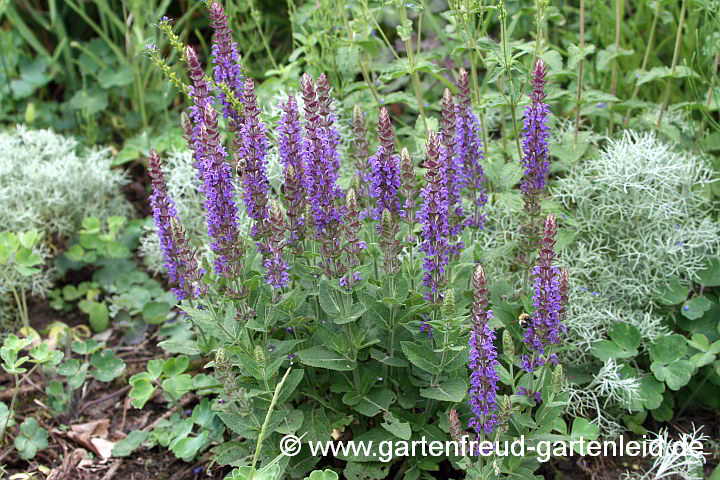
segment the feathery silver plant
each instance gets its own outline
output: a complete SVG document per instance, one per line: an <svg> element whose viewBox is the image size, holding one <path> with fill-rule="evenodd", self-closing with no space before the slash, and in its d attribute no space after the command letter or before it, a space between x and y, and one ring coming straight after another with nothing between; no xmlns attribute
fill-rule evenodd
<svg viewBox="0 0 720 480"><path fill-rule="evenodd" d="M57 235L67 238L77 230L85 217L107 218L111 216L128 216L132 208L122 195L120 188L130 181L121 170L111 169L112 157L110 148L84 150L74 138L60 135L48 130L30 130L23 126L18 126L15 131L0 132L0 206L0 231L25 231L34 227L48 236Z"/></svg>
<svg viewBox="0 0 720 480"><path fill-rule="evenodd" d="M688 282L703 268L707 259L720 254L720 224L708 215L712 208L711 202L703 195L703 188L710 181L711 171L698 157L675 151L672 146L658 140L653 133L636 133L627 130L620 140L612 140L597 156L572 169L567 176L557 180L553 196L574 212L576 242L563 253L569 264L584 264L575 277L605 299L622 305L645 308L656 297L674 276ZM598 251L598 261L590 263L581 258L582 252Z"/></svg>
<svg viewBox="0 0 720 480"><path fill-rule="evenodd" d="M660 480L668 478L680 478L684 480L700 480L704 478L703 466L706 460L706 454L698 450L698 446L702 447L710 438L699 430L703 427L697 428L693 425L693 430L688 433L681 433L679 439L673 440L669 438L667 429L661 430L651 442L657 442L657 447L651 452L660 454L655 456L652 466L647 470L640 472L631 472L627 471L621 476L621 480Z"/></svg>

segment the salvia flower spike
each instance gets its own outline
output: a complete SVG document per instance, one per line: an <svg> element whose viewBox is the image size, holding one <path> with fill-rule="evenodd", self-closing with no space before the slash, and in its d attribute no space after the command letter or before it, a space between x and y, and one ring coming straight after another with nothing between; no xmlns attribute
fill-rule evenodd
<svg viewBox="0 0 720 480"><path fill-rule="evenodd" d="M342 219L342 210L336 206L336 201L344 196L336 183L339 173L339 159L336 148L337 142L336 133L332 124L333 117L330 111L329 99L319 98L309 75L305 74L302 79L301 86L305 112L305 124L306 134L304 145L305 159L307 166L307 172L306 176L309 202L312 207L314 222L317 232L321 233L325 228L341 223Z"/></svg>
<svg viewBox="0 0 720 480"><path fill-rule="evenodd" d="M287 287L289 284L289 265L284 257L284 250L286 243L284 238L285 228L284 216L277 202L272 201L269 210L269 217L265 220L267 235L267 251L263 260L263 264L267 270L267 278L269 285L275 288Z"/></svg>
<svg viewBox="0 0 720 480"><path fill-rule="evenodd" d="M524 342L527 349L532 355L523 355L523 366L528 371L532 371L535 367L543 365L549 360L555 361L554 355L547 356L547 349L550 345L559 343L560 334L568 330L563 323L567 298L567 281L566 272L553 265L555 239L556 233L556 218L550 213L545 222L540 253L536 265L532 271L534 279L533 305L536 309L535 313L530 316L529 323L524 333Z"/></svg>
<svg viewBox="0 0 720 480"><path fill-rule="evenodd" d="M377 148L376 154L369 158L371 170L370 183L370 196L376 200L375 207L372 211L372 218L380 221L385 208L392 214L397 216L401 209L400 198L396 195L401 185L400 170L400 157L394 153L395 145L393 137L392 128L387 110L382 108L379 116L378 131L381 144ZM376 229L380 232L382 226L378 225Z"/></svg>
<svg viewBox="0 0 720 480"><path fill-rule="evenodd" d="M150 201L157 234L162 248L165 267L168 273L170 283L178 283L180 288L172 289L179 301L185 297L184 287L183 266L178 254L173 236L172 221L177 215L176 207L167 192L164 174L158 154L152 149L148 157L148 173L151 179L152 193L150 197Z"/></svg>
<svg viewBox="0 0 720 480"><path fill-rule="evenodd" d="M473 287L472 320L471 336L469 342L469 367L472 371L471 376L469 395L469 401L473 414L468 426L478 432L492 433L498 424L497 409L497 382L499 378L496 368L498 364L497 357L497 352L493 343L495 336L494 330L490 328L488 323L492 316L492 311L487 310L488 302L488 291L483 267L478 265L472 279Z"/></svg>
<svg viewBox="0 0 720 480"><path fill-rule="evenodd" d="M298 249L304 237L305 231L304 211L306 206L307 186L305 175L306 169L305 160L302 153L302 141L300 120L297 103L293 95L289 94L286 102L281 102L280 107L283 112L277 126L278 144L279 157L284 166L285 171L284 194L290 233L289 243Z"/></svg>
<svg viewBox="0 0 720 480"><path fill-rule="evenodd" d="M550 112L548 105L543 102L546 96L545 91L547 67L542 59L538 59L532 74L532 91L530 95L531 103L524 108L523 155L524 176L520 187L523 195L525 212L528 218L527 223L524 227L526 240L525 250L534 249L541 227L537 219L540 213L540 201L547 181L550 165L548 140L550 133L547 125Z"/></svg>
<svg viewBox="0 0 720 480"><path fill-rule="evenodd" d="M252 229L252 237L262 243L262 237L266 231L264 222L268 215L268 200L269 182L266 175L265 158L267 154L268 146L265 123L261 121L254 85L252 78L248 78L245 83L243 98L245 106L245 119L240 128L240 135L243 139L240 149L236 152L238 169L241 175L244 191L243 199L249 216L254 222ZM264 249L261 243L260 250Z"/></svg>
<svg viewBox="0 0 720 480"><path fill-rule="evenodd" d="M461 67L457 81L458 97L458 102L456 106L456 139L455 148L463 168L464 179L462 184L468 188L472 194L473 213L467 216L466 225L474 228L483 229L486 216L479 211L487 202L488 198L486 193L484 172L482 162L484 155L481 129L478 118L472 111L470 87L469 83L468 72Z"/></svg>
<svg viewBox="0 0 720 480"><path fill-rule="evenodd" d="M208 234L212 239L211 248L215 255L215 269L218 274L230 278L236 278L240 275L241 261L244 251L238 230L237 219L237 209L234 198L234 186L232 180L232 172L227 160L227 152L220 142L217 127L217 118L215 110L211 104L205 108L200 142L203 146L203 190L205 197L205 205Z"/></svg>
<svg viewBox="0 0 720 480"><path fill-rule="evenodd" d="M425 271L424 278L424 285L430 289L425 294L425 298L432 303L440 303L441 299L440 293L445 282L446 267L449 261L449 243L448 239L450 232L448 223L449 207L446 183L446 165L443 158L441 158L440 140L436 132L430 131L428 136L426 165L427 169L425 176L427 184L420 191L424 201L422 208L418 214L418 218L422 223L422 243L419 250L425 254L423 266Z"/></svg>
<svg viewBox="0 0 720 480"><path fill-rule="evenodd" d="M232 93L238 98L242 97L244 87L243 83L244 77L237 50L237 44L232 42L232 31L229 26L228 19L221 2L212 2L209 9L215 34L212 49L214 68L214 78L216 83L227 85ZM241 114L233 106L221 90L217 95L223 107L225 117L231 119L230 129L234 131L239 125Z"/></svg>
<svg viewBox="0 0 720 480"><path fill-rule="evenodd" d="M441 153L442 158L446 165L446 187L448 192L449 224L451 240L451 251L453 255L458 254L464 247L464 243L457 238L462 234L465 224L465 216L461 196L461 191L467 182L462 159L456 147L457 137L457 123L456 108L450 90L446 88L443 95L442 104L442 119L441 142L443 146Z"/></svg>
<svg viewBox="0 0 720 480"><path fill-rule="evenodd" d="M205 110L209 106L213 106L214 100L211 94L211 88L205 78L205 74L196 52L191 46L186 46L185 52L188 74L192 84L189 88L189 94L193 101L193 105L189 109L189 114L192 124L192 132L188 142L195 154L195 159L194 166L198 172L198 178L203 182L203 175L205 150L202 140Z"/></svg>

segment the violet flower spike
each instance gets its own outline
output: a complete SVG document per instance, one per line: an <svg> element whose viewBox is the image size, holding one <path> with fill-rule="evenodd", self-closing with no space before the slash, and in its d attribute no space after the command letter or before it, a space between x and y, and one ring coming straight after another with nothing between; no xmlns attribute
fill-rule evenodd
<svg viewBox="0 0 720 480"><path fill-rule="evenodd" d="M426 163L427 171L425 177L428 184L420 190L424 201L422 208L418 213L418 218L422 223L422 237L423 241L418 250L426 254L423 264L425 271L423 284L431 290L425 293L425 298L432 303L441 303L441 288L445 282L445 268L449 262L450 247L448 238L450 234L450 228L448 224L449 208L447 188L445 184L446 174L446 164L441 156L439 138L435 131L430 131L427 144L428 150Z"/></svg>
<svg viewBox="0 0 720 480"><path fill-rule="evenodd" d="M148 157L148 174L151 178L152 193L150 197L150 202L157 233L163 252L164 265L168 273L170 284L179 283L179 288L172 290L178 300L185 298L184 289L183 265L177 253L173 237L172 220L176 218L177 213L175 205L167 192L165 180L160 159L156 151L152 149Z"/></svg>
<svg viewBox="0 0 720 480"><path fill-rule="evenodd" d="M305 126L307 134L304 143L304 151L307 168L306 176L309 202L312 207L312 212L316 229L318 234L322 233L328 227L333 228L342 223L343 210L335 204L344 195L336 183L339 175L339 158L336 148L338 141L337 133L333 125L334 119L329 106L329 100L318 95L313 87L312 80L309 75L304 74L301 84L303 97L305 105ZM319 86L322 82L320 78L318 82Z"/></svg>
<svg viewBox="0 0 720 480"><path fill-rule="evenodd" d="M469 342L470 349L469 356L469 367L472 371L469 392L469 401L474 417L470 419L468 426L477 432L484 431L486 435L492 433L497 426L499 422L496 412L497 408L497 393L499 376L496 369L498 364L497 353L493 343L495 336L494 330L489 327L488 323L492 316L492 311L487 310L488 302L488 292L483 267L478 266L473 277L473 286L472 323L471 336Z"/></svg>
<svg viewBox="0 0 720 480"><path fill-rule="evenodd" d="M289 224L290 236L289 243L299 248L305 233L305 224L304 213L306 205L307 189L307 184L305 176L306 168L304 156L301 151L302 143L301 128L297 103L293 95L289 93L287 102L280 102L280 108L283 112L277 126L278 147L279 157L285 168L284 196Z"/></svg>
<svg viewBox="0 0 720 480"><path fill-rule="evenodd" d="M237 210L234 199L234 188L231 169L227 161L228 154L220 142L217 127L217 117L213 106L206 106L201 141L203 146L204 154L204 165L203 170L206 217L209 235L213 240L210 247L216 255L215 266L217 273L228 278L237 278L240 274L238 261L244 254L237 226Z"/></svg>
<svg viewBox="0 0 720 480"><path fill-rule="evenodd" d="M468 72L461 67L457 81L458 101L456 108L456 148L464 169L464 175L463 184L471 191L473 200L473 213L467 216L466 225L474 228L483 229L487 216L478 212L487 202L488 198L486 193L484 171L481 163L484 158L481 130L478 118L472 111L471 93Z"/></svg>
<svg viewBox="0 0 720 480"><path fill-rule="evenodd" d="M531 103L524 108L523 154L524 177L520 187L526 200L526 209L530 215L536 215L539 211L538 197L545 188L550 166L548 141L549 137L548 117L550 113L549 106L543 102L546 96L544 90L546 82L547 67L542 59L538 59L532 74L532 84Z"/></svg>
<svg viewBox="0 0 720 480"><path fill-rule="evenodd" d="M240 172L244 189L243 198L249 217L254 220L251 235L256 239L260 239L265 233L265 221L268 217L268 200L269 182L266 175L265 166L265 160L268 148L265 123L260 120L260 112L258 108L253 78L248 78L245 83L244 96L245 118L239 129L239 135L243 140L237 152L238 168ZM260 245L261 252L265 248Z"/></svg>
<svg viewBox="0 0 720 480"><path fill-rule="evenodd" d="M192 129L189 135L186 128L186 136L190 149L194 151L195 162L193 164L198 173L198 178L203 182L204 175L205 147L202 141L205 111L206 107L214 105L214 99L211 94L211 87L206 80L203 68L193 47L187 46L185 50L185 55L187 59L187 65L188 75L192 84L189 88L188 93L193 101L193 105L189 107L189 115L192 125Z"/></svg>
<svg viewBox="0 0 720 480"><path fill-rule="evenodd" d="M221 2L214 2L209 6L212 23L215 33L212 48L215 82L227 85L238 99L242 99L244 87L244 78L242 66L238 63L239 57L237 50L237 44L232 42L232 31L229 26L228 19ZM233 130L241 119L241 114L235 111L223 92L219 91L218 98L223 105L224 117L232 119L230 126Z"/></svg>
<svg viewBox="0 0 720 480"><path fill-rule="evenodd" d="M285 228L283 215L279 206L276 202L272 202L269 211L269 217L265 220L268 237L267 253L263 262L264 267L267 269L267 276L268 284L275 288L287 287L289 284L289 265L284 257L284 251L285 243L284 236Z"/></svg>
<svg viewBox="0 0 720 480"><path fill-rule="evenodd" d="M530 317L529 324L524 333L524 342L528 351L533 355L523 355L523 365L526 371L531 371L547 362L548 358L547 348L551 345L559 343L561 333L566 332L567 328L563 323L569 286L567 272L552 265L554 256L553 248L555 243L556 227L556 221L554 216L550 214L545 221L544 235L541 241L542 247L537 261L537 265L533 268L534 284L533 305L537 311Z"/></svg>

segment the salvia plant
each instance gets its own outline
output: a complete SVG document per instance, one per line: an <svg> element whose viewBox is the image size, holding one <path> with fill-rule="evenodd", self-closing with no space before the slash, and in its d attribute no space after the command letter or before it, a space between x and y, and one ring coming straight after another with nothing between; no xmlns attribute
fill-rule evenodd
<svg viewBox="0 0 720 480"><path fill-rule="evenodd" d="M194 49L179 44L191 84L182 84L154 45L148 46L149 56L189 98L191 105L183 123L193 160L197 190L202 193L209 250L206 254L195 247L168 187L162 158L153 149L148 159L152 187L151 206L165 267L178 302L195 334L194 339L163 346L172 352L212 355L214 375L221 387L212 400L212 413L240 440L215 449L217 463L239 467L227 478L303 477L317 462L304 447L299 457L287 458L277 449L282 435L293 433L308 441L330 440L334 430L355 441L409 440L414 438L496 440L524 437L531 445L552 432L561 436L569 433L561 418L567 399L561 365L571 279L556 257L557 218L539 210L548 176L548 106L543 103L547 66L539 59L532 70L532 94L525 112L523 193L526 207L517 229L525 247L526 289L501 299L490 292L490 280L473 256L473 239L483 235L487 197L483 167L483 143L479 119L473 111L469 72L459 71L456 98L448 88L442 98L439 130L429 130L422 159L399 146L389 111L382 107L377 120L377 143L373 149L364 114L358 106L351 117L352 149L343 148L330 82L326 76L302 76L299 91L286 94L276 109L281 114L274 129L264 121L253 78L245 76L220 3L209 4L215 30L211 75L207 75ZM511 459L472 448L430 460L435 465L446 458L475 479L499 475L531 478L539 463L534 456ZM141 407L162 379L163 368L148 365L148 373L132 379L134 404ZM348 456L344 474L350 478L369 470L382 479L390 465ZM427 477L428 460L393 454L392 460L408 478ZM285 179L274 187L268 179L268 156L278 156ZM493 316L494 304L521 316L522 322L505 325ZM356 173L348 189L338 185L341 165L350 164ZM246 234L239 226L242 214L251 222ZM171 20L162 20L161 28L172 37ZM219 132L220 118L229 130L224 139ZM182 380L185 389L193 389L190 379ZM573 425L576 436L585 425Z"/></svg>

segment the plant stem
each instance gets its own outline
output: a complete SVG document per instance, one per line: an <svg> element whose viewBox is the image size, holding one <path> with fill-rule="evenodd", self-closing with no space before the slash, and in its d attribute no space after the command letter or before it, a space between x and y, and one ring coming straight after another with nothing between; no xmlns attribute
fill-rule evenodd
<svg viewBox="0 0 720 480"><path fill-rule="evenodd" d="M574 137L573 138L573 146L576 148L579 131L580 119L582 103L582 88L584 69L584 59L582 56L579 62L576 99L577 101ZM584 0L580 0L580 35L580 51L582 52L584 48Z"/></svg>
<svg viewBox="0 0 720 480"><path fill-rule="evenodd" d="M611 85L610 92L612 95L616 95L618 65L618 59L617 55L619 51L621 30L621 23L623 14L622 5L623 0L615 0L615 39L615 54L616 56L613 62Z"/></svg>
<svg viewBox="0 0 720 480"><path fill-rule="evenodd" d="M406 48L408 63L412 78L413 86L420 115L423 123L424 129L426 136L429 132L429 129L424 109L424 102L421 94L419 77L415 68L416 64L416 61L412 45L412 41L411 36L404 41ZM403 23L408 19L406 6L400 7L401 19ZM419 36L418 38L418 46L419 44Z"/></svg>
<svg viewBox="0 0 720 480"><path fill-rule="evenodd" d="M667 108L669 102L672 84L672 80L677 64L682 36L682 31L684 20L687 4L687 0L683 0L679 19L673 56L671 68L671 75L668 79L660 112L657 120L656 127L659 128L665 111Z"/></svg>
<svg viewBox="0 0 720 480"><path fill-rule="evenodd" d="M646 71L650 53L654 40L655 33L660 12L659 4L655 10L649 36L640 70L642 72ZM630 100L635 100L639 92L640 86L636 83ZM624 127L627 128L631 114L633 108L629 108L624 121Z"/></svg>
<svg viewBox="0 0 720 480"><path fill-rule="evenodd" d="M280 392L292 368L288 368L283 377L276 387L263 424L259 433L255 451L251 465L250 478L253 478L256 471L256 466L264 439L268 425Z"/></svg>

